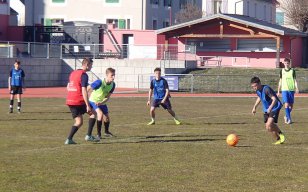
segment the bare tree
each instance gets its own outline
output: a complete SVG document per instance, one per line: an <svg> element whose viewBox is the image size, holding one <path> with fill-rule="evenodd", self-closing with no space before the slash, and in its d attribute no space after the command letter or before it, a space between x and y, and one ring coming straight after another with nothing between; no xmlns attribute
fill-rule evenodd
<svg viewBox="0 0 308 192"><path fill-rule="evenodd" d="M195 4L191 2L189 2L177 13L175 17L176 17L176 22L177 24L186 22L201 18L203 14L202 9L200 8Z"/></svg>
<svg viewBox="0 0 308 192"><path fill-rule="evenodd" d="M279 1L281 9L285 12L285 15L287 19L286 24L294 25L296 27L300 30L303 31L307 31L308 19L308 0L281 0Z"/></svg>

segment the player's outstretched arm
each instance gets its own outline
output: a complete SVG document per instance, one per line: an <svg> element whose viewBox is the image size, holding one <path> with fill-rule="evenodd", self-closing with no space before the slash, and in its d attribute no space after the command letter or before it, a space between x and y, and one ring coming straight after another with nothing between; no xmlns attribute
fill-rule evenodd
<svg viewBox="0 0 308 192"><path fill-rule="evenodd" d="M150 89L148 95L148 99L147 104L149 107L150 104L153 91L153 89Z"/></svg>
<svg viewBox="0 0 308 192"><path fill-rule="evenodd" d="M294 80L295 84L295 89L296 93L299 93L299 90L297 80L296 79Z"/></svg>
<svg viewBox="0 0 308 192"><path fill-rule="evenodd" d="M280 78L278 85L277 96L279 96L281 88L282 79Z"/></svg>
<svg viewBox="0 0 308 192"><path fill-rule="evenodd" d="M11 90L11 77L9 77L8 80L8 88L10 92Z"/></svg>
<svg viewBox="0 0 308 192"><path fill-rule="evenodd" d="M261 101L262 100L258 97L253 107L252 112L253 116L256 112L256 108L257 108Z"/></svg>

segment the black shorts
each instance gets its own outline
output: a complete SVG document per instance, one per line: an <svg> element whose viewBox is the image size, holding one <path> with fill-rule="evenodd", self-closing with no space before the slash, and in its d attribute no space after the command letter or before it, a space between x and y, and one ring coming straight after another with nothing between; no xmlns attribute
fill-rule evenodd
<svg viewBox="0 0 308 192"><path fill-rule="evenodd" d="M87 112L87 108L86 105L80 105L72 106L74 105L69 105L70 110L72 114L73 119L74 119L79 116L84 114Z"/></svg>
<svg viewBox="0 0 308 192"><path fill-rule="evenodd" d="M168 97L165 102L166 103L161 104L163 103L161 103L162 99L153 99L151 106L156 108L159 107L160 104L164 109L172 109L171 103Z"/></svg>
<svg viewBox="0 0 308 192"><path fill-rule="evenodd" d="M264 123L267 123L269 117L273 118L275 123L278 123L278 121L280 109L279 110L273 111L268 114L269 113L265 113L264 116Z"/></svg>
<svg viewBox="0 0 308 192"><path fill-rule="evenodd" d="M17 94L22 94L23 93L22 90L22 86L11 86L11 89L10 94L16 95Z"/></svg>

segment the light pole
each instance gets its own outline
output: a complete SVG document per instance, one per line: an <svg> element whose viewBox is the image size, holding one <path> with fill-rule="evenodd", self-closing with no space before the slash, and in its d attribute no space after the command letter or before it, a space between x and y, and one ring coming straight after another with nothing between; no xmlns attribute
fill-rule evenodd
<svg viewBox="0 0 308 192"><path fill-rule="evenodd" d="M170 24L169 24L171 27L172 23L172 9L171 5L168 6L169 14L169 20Z"/></svg>

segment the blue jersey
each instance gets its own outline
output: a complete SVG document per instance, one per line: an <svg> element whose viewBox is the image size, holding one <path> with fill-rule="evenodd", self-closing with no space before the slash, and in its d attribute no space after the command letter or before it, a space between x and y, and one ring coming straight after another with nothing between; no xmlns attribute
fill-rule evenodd
<svg viewBox="0 0 308 192"><path fill-rule="evenodd" d="M263 107L263 112L267 113L267 110L271 104L272 102L272 101L271 97L273 96L275 97L277 101L275 105L272 110L272 111L276 111L280 109L282 107L282 103L281 102L277 96L274 90L267 85L263 85L262 89L261 91L257 90L256 92L258 96L261 100Z"/></svg>
<svg viewBox="0 0 308 192"><path fill-rule="evenodd" d="M23 83L23 79L25 76L25 74L23 70L21 69L16 70L15 68L12 68L9 75L11 78L11 86L23 86L22 83Z"/></svg>
<svg viewBox="0 0 308 192"><path fill-rule="evenodd" d="M160 80L153 79L151 82L150 89L154 90L154 99L162 99L164 98L166 93L166 89L169 89L167 81L163 78L158 79Z"/></svg>

